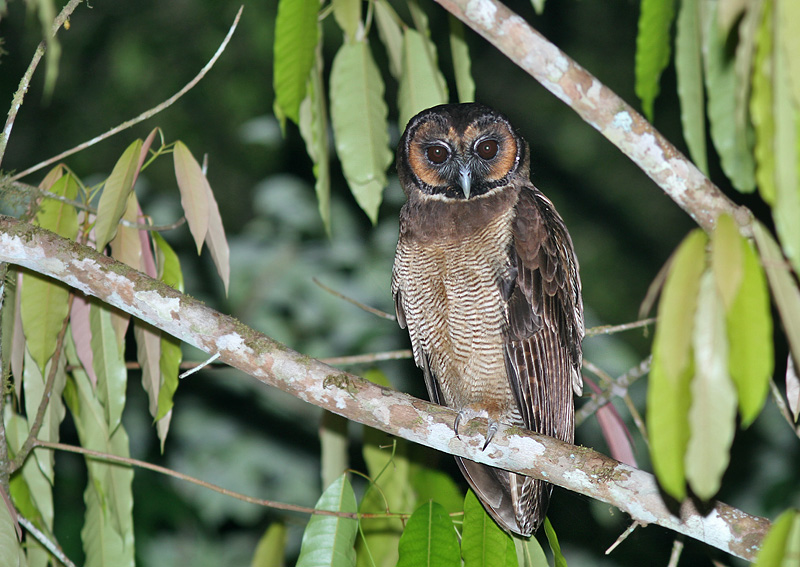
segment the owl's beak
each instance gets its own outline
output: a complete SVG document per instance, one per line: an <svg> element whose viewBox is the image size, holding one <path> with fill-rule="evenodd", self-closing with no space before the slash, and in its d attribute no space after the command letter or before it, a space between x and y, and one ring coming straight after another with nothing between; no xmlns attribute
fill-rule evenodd
<svg viewBox="0 0 800 567"><path fill-rule="evenodd" d="M471 178L471 171L467 165L461 165L459 169L459 183L462 189L464 195L467 200L470 196Z"/></svg>

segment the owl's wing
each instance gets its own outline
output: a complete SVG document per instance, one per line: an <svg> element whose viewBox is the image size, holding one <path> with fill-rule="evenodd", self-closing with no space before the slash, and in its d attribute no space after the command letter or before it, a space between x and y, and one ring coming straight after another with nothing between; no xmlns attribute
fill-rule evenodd
<svg viewBox="0 0 800 567"><path fill-rule="evenodd" d="M520 191L513 231L513 243L510 257L516 269L514 281L508 285L506 359L507 372L525 427L572 443L574 426L573 391L579 395L582 389L581 368L581 341L584 335L583 312L578 266L571 239L563 222L548 199L534 187L525 187Z"/></svg>

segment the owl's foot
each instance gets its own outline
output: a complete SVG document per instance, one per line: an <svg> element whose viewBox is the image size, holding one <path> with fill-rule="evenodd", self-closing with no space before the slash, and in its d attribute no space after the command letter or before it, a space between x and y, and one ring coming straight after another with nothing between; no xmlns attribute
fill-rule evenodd
<svg viewBox="0 0 800 567"><path fill-rule="evenodd" d="M499 422L496 421L490 418L485 410L475 410L470 408L466 408L459 411L455 419L454 426L456 437L460 438L459 429L459 425L463 419L467 422L476 417L486 417L488 422L488 427L486 435L486 439L482 450L485 450L498 430Z"/></svg>

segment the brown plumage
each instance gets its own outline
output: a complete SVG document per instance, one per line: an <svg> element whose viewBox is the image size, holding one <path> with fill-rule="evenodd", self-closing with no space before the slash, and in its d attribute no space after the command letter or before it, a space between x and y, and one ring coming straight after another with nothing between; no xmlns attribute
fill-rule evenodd
<svg viewBox="0 0 800 567"><path fill-rule="evenodd" d="M408 199L400 214L400 233L391 284L399 323L409 331L416 365L422 369L431 401L459 410L455 426L477 416L488 418L487 445L499 422L523 427L572 443L574 434L573 392L581 394L581 341L584 335L582 299L577 260L566 227L550 201L529 182L529 147L504 116L480 104L441 105L422 112L410 120L397 151L398 175ZM543 521L552 487L547 483L456 457L460 470L486 509L504 530L530 536Z"/></svg>

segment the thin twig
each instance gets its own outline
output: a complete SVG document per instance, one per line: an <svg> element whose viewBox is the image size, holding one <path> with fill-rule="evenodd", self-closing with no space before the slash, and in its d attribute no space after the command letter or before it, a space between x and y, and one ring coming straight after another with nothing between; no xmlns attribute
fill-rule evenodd
<svg viewBox="0 0 800 567"><path fill-rule="evenodd" d="M18 180L30 174L100 142L155 115L169 107L195 86L207 73L213 66L226 48L238 24L244 6L241 6L226 36L213 56L195 77L173 96L154 107L94 138L76 146L14 175L11 179L13 181Z"/></svg>
<svg viewBox="0 0 800 567"><path fill-rule="evenodd" d="M787 422L796 436L800 437L800 428L795 423L791 415L790 411L782 394L773 380L770 380L770 389L773 399L781 414Z"/></svg>
<svg viewBox="0 0 800 567"><path fill-rule="evenodd" d="M605 555L609 555L638 527L645 525L638 521L634 521L617 539L605 552Z"/></svg>
<svg viewBox="0 0 800 567"><path fill-rule="evenodd" d="M667 567L677 567L684 545L684 541L680 538L676 538L673 543L672 549Z"/></svg>
<svg viewBox="0 0 800 567"><path fill-rule="evenodd" d="M648 357L635 367L632 368L612 382L613 385L602 394L595 396L583 405L575 414L575 424L578 426L601 407L610 401L614 395L623 395L627 392L627 388L637 380L649 372L652 357ZM584 362L585 365L591 365L591 363Z"/></svg>
<svg viewBox="0 0 800 567"><path fill-rule="evenodd" d="M21 525L60 562L67 567L76 567L74 563L66 556L60 546L54 542L41 531L31 522L25 517L18 513L18 520Z"/></svg>
<svg viewBox="0 0 800 567"><path fill-rule="evenodd" d="M345 295L333 289L322 283L315 277L311 280L321 288L329 293L354 305L365 311L385 319L396 321L396 317L395 316L378 309L367 305Z"/></svg>
<svg viewBox="0 0 800 567"><path fill-rule="evenodd" d="M184 372L179 375L179 379L182 379L201 370L206 366L213 363L215 361L220 357L220 353L218 351L205 361L201 362L192 368Z"/></svg>
<svg viewBox="0 0 800 567"><path fill-rule="evenodd" d="M106 462L145 469L197 485L237 499L252 504L279 510L308 514L316 514L357 519L362 518L389 517L406 517L410 515L399 513L364 514L323 510L275 501L256 498L230 490L162 466L131 458L96 451L77 446L40 440L36 440L34 446L54 450L60 450L84 455L90 458Z"/></svg>
<svg viewBox="0 0 800 567"><path fill-rule="evenodd" d="M69 315L64 320L61 328L57 337L55 352L50 360L50 371L47 378L42 396L36 415L26 439L11 464L10 470L11 474L21 467L24 463L37 441L37 437L43 423L44 417L49 404L58 368L59 357L61 357L65 338L69 323ZM74 297L74 293L70 293L68 301L67 313L70 312Z"/></svg>
<svg viewBox="0 0 800 567"><path fill-rule="evenodd" d="M370 363L374 362L390 360L410 359L413 355L411 349L403 349L399 350L374 353L370 353L359 355L324 358L318 360L333 366L345 366Z"/></svg>
<svg viewBox="0 0 800 567"><path fill-rule="evenodd" d="M588 337L599 335L607 335L643 327L656 323L656 318L648 318L632 322L618 325L608 325L598 326L586 329L585 336Z"/></svg>
<svg viewBox="0 0 800 567"><path fill-rule="evenodd" d="M13 97L12 102L4 128L0 136L0 163L1 165L7 145L17 114L22 105L33 75L38 65L46 50L46 41L40 42L28 67L21 80L18 88ZM70 0L54 20L52 28L52 35L55 36L57 32L63 24L75 10L82 0Z"/></svg>

